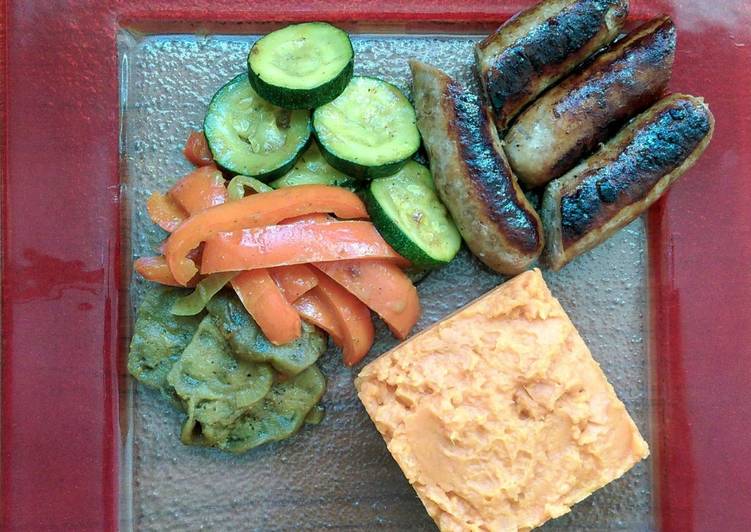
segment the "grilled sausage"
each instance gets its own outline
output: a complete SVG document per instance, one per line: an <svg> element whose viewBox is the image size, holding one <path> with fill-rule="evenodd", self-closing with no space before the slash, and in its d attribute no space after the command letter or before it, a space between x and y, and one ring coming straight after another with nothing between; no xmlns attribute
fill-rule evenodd
<svg viewBox="0 0 751 532"><path fill-rule="evenodd" d="M450 212L471 251L486 265L502 274L514 274L525 270L540 254L543 244L540 218L524 196L505 158L498 136L487 112L478 102L477 98L439 69L416 61L410 61L413 78L413 94L417 115L417 123L430 160L430 165L438 193Z"/></svg>
<svg viewBox="0 0 751 532"><path fill-rule="evenodd" d="M624 26L628 8L628 0L545 0L513 17L475 47L477 71L487 100L494 112L495 121L499 134L503 135L513 118L548 87L563 77L594 52L614 40Z"/></svg>
<svg viewBox="0 0 751 532"><path fill-rule="evenodd" d="M559 269L575 257L591 249L636 218L662 195L674 181L693 165L709 143L714 129L714 118L702 99L676 93L661 100L637 117L597 152L563 176L549 184L543 196L542 215L547 241L543 259L553 270Z"/></svg>
<svg viewBox="0 0 751 532"><path fill-rule="evenodd" d="M510 164L520 181L529 188L540 186L568 171L584 156L610 137L615 128L653 103L663 94L670 78L675 53L676 37L675 27L669 17L661 17L642 25L597 58L586 68L567 78L544 94L519 115L504 140L504 146Z"/></svg>

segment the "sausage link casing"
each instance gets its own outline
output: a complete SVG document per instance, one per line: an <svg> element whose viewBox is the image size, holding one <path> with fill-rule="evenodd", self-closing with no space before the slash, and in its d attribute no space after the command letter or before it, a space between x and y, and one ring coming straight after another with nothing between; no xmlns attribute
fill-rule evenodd
<svg viewBox="0 0 751 532"><path fill-rule="evenodd" d="M500 273L513 274L524 271L539 255L544 244L540 218L524 196L505 158L499 138L487 113L474 96L439 69L416 61L410 61L413 78L413 91L418 125L427 151L437 191L450 212L469 248L483 263Z"/></svg>
<svg viewBox="0 0 751 532"><path fill-rule="evenodd" d="M548 87L566 75L595 51L613 41L623 28L628 10L628 0L546 0L516 15L476 46L475 50L477 71L488 103L492 108L498 133L503 135L513 118Z"/></svg>
<svg viewBox="0 0 751 532"><path fill-rule="evenodd" d="M643 24L598 57L586 68L572 75L545 93L521 114L508 132L504 144L509 163L520 181L529 188L541 186L569 170L602 142L608 139L617 127L655 102L663 93L670 79L675 52L676 34L674 25L668 17L662 17Z"/></svg>
<svg viewBox="0 0 751 532"><path fill-rule="evenodd" d="M546 236L546 246L543 257L544 262L554 270L559 269L575 257L593 248L636 218L662 195L674 181L693 165L709 143L714 129L714 118L702 99L682 94L674 94L659 101L633 120L597 152L563 176L551 182L545 190L541 212Z"/></svg>

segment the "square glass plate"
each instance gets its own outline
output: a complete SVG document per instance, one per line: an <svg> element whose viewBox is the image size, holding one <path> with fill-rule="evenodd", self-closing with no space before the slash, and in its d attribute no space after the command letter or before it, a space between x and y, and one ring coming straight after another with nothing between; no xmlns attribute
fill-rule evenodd
<svg viewBox="0 0 751 532"><path fill-rule="evenodd" d="M305 428L291 439L235 457L209 449L182 446L178 438L182 416L156 393L138 384L132 385L132 423L124 452L130 461L124 484L132 486L123 505L126 523L143 530L236 530L347 529L430 530L435 528L357 398L352 381L359 368L344 368L338 350L332 347L320 363L329 384L323 401L327 414L321 426ZM163 191L191 168L180 151L190 130L200 129L207 104L215 90L246 68L246 56L255 36L136 35L122 32L119 39L122 91L124 177L132 258L152 254L165 234L149 220L144 203L152 192ZM546 280L572 318L647 440L651 431L646 338L646 284L645 227L641 218L591 253L580 258L559 273L544 272ZM475 90L472 46L480 37L475 35L375 33L352 27L356 75L378 76L410 93L409 57L432 63ZM547 530L648 530L654 527L650 459L576 506L571 513L546 525ZM421 330L504 281L463 250L450 265L434 272L417 286L424 311L416 330ZM379 322L376 342L366 362L398 343ZM132 285L132 306L137 305L143 284L135 275ZM262 34L276 26L258 28Z"/></svg>
<svg viewBox="0 0 751 532"><path fill-rule="evenodd" d="M230 74L243 68L241 48L251 39L229 37L235 48L226 58L212 51L216 65L181 63L179 40L201 44L229 34L255 35L269 30L268 21L330 20L353 31L361 41L414 39L415 53L437 54L443 44L418 44L421 38L456 40L458 50L535 0L425 0L421 2L350 0L191 0L65 0L58 2L6 0L0 20L0 218L2 302L2 348L0 366L0 530L104 530L118 529L333 528L417 529L431 525L353 396L350 372L339 366L334 353L325 363L331 381L326 422L275 448L236 458L179 446L176 437L177 415L131 383L123 370L132 307L139 300L139 285L131 285L130 260L155 234L130 241L136 224L143 223L144 186L161 189L189 168L178 154L188 129L199 125L207 98ZM751 519L750 389L751 301L751 112L751 4L746 0L629 0L633 22L669 12L678 27L678 46L670 90L704 96L717 120L714 138L702 158L647 214L646 260L641 221L549 282L587 339L651 444L651 463L579 505L571 515L549 526L642 529L653 525L666 532L721 530L745 532ZM428 306L421 327L500 281L465 256L420 287ZM136 77L138 58L162 69L160 79ZM459 76L468 76L466 58L435 58ZM651 365L651 400L645 403L644 362ZM404 85L406 69L382 73ZM141 139L125 131L147 127ZM383 336L377 352L393 341Z"/></svg>

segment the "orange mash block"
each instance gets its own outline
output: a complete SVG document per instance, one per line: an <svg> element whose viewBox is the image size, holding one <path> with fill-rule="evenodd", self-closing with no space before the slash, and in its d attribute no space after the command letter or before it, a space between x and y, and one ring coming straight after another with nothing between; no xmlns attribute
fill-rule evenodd
<svg viewBox="0 0 751 532"><path fill-rule="evenodd" d="M559 302L552 296L538 269L523 273L387 353L365 367L355 381L359 396L392 454L441 531L525 531L568 512L571 506L620 476L649 454L648 446Z"/></svg>

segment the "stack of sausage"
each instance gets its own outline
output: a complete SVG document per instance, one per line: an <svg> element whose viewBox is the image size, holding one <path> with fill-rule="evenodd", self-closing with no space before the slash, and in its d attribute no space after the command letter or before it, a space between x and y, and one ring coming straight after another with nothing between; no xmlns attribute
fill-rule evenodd
<svg viewBox="0 0 751 532"><path fill-rule="evenodd" d="M701 155L713 134L714 120L703 99L682 94L665 95L675 55L676 29L668 16L650 20L616 40L624 28L628 9L627 0L546 0L515 16L476 46L476 64L483 94L478 98L437 68L412 60L413 92L420 129L438 190L472 252L488 266L503 274L517 274L538 259L555 271L631 222L660 197ZM544 190L539 215L522 190Z"/></svg>

